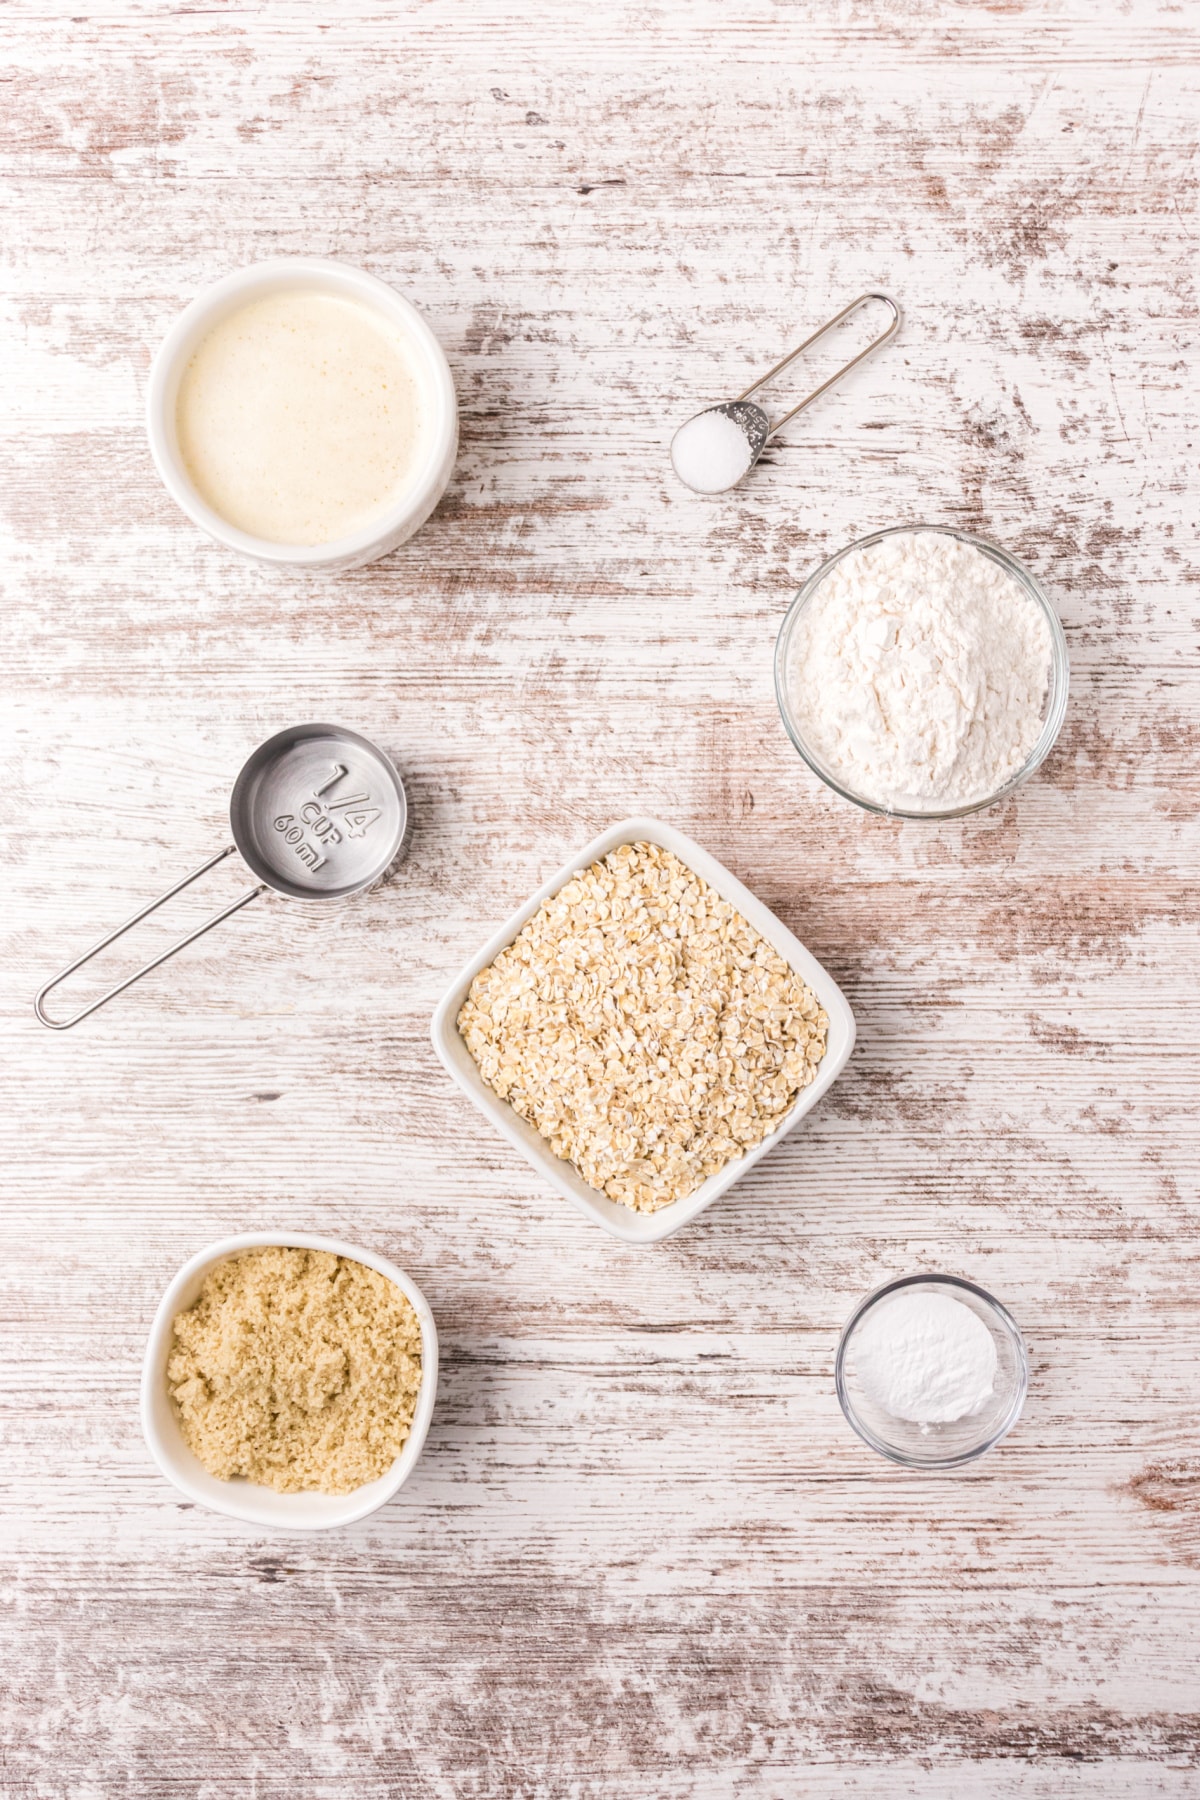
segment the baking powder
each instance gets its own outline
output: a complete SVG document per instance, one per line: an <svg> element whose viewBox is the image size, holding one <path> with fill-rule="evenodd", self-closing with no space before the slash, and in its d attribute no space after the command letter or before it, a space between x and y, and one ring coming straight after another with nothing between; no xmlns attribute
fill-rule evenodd
<svg viewBox="0 0 1200 1800"><path fill-rule="evenodd" d="M946 1294L909 1289L881 1302L865 1316L854 1335L851 1354L855 1373L868 1397L894 1417L919 1424L948 1423L978 1411L992 1393L997 1363L996 1345L986 1324L970 1307Z"/></svg>
<svg viewBox="0 0 1200 1800"><path fill-rule="evenodd" d="M873 545L852 550L834 566L796 622L786 675L789 707L806 741L837 782L864 800L911 810L970 804L989 797L1023 766L1040 736L1051 667L1051 632L1042 610L1021 584L989 555L943 531L922 530L891 533Z"/></svg>

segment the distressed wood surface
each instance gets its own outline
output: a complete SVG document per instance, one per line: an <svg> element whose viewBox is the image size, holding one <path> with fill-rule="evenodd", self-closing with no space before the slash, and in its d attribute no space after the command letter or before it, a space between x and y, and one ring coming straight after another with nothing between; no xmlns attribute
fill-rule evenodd
<svg viewBox="0 0 1200 1800"><path fill-rule="evenodd" d="M82 17L20 0L0 13L4 782L3 1156L0 1789L19 1800L390 1800L1077 1796L1200 1796L1200 1516L1197 1147L1197 200L1200 8L1191 3L644 4L234 6L179 11L119 0ZM634 808L670 818L729 863L832 969L857 1011L860 1043L846 1075L805 1125L695 1228L646 1252L613 1243L542 1187L442 1076L428 1041L428 1017L455 968L571 849ZM462 401L462 453L445 503L409 547L336 581L257 571L200 538L157 484L139 418L151 349L199 284L274 252L331 253L389 278L422 305L446 346ZM182 1260L219 1235L272 1225L333 1232L397 1258L426 1290L443 1334L442 1392L423 1463L397 1500L361 1526L312 1541L266 1537L185 1505L149 1463L137 1420L138 1362L157 1295ZM1002 809L944 828L871 821L832 799L798 765L772 702L772 640L800 576L855 533L923 517L981 529L1028 559L1066 624L1074 691L1060 746L1040 776ZM29 1003L42 978L222 840L227 789L249 747L305 716L338 717L386 743L411 784L413 850L387 886L333 913L264 902L70 1034L41 1031ZM1033 1357L1027 1414L998 1453L954 1479L913 1478L874 1459L841 1421L831 1379L838 1328L864 1290L919 1267L974 1276L1012 1306ZM890 287L907 310L903 338L788 431L740 493L706 503L672 482L663 447L675 420L733 390L865 285ZM168 922L197 918L240 880L227 866Z"/></svg>

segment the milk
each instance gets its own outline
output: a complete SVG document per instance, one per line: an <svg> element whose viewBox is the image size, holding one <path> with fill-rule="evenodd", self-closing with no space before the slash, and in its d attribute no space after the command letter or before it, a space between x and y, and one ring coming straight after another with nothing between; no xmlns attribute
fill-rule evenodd
<svg viewBox="0 0 1200 1800"><path fill-rule="evenodd" d="M275 543L308 546L332 542L365 528L402 499L419 469L429 410L423 403L418 359L400 327L367 305L318 289L285 289L254 300L228 314L200 341L181 378L176 407L176 434L184 467L199 496L228 523L257 538Z"/></svg>

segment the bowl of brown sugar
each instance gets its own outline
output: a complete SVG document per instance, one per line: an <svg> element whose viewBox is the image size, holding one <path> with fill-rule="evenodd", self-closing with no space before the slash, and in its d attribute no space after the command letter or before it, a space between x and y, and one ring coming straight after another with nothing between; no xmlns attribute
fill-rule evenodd
<svg viewBox="0 0 1200 1800"><path fill-rule="evenodd" d="M388 1260L335 1239L302 1234L258 1233L222 1240L185 1264L163 1295L152 1326L143 1365L141 1411L145 1439L162 1472L191 1502L272 1529L308 1531L353 1523L387 1502L411 1474L423 1447L437 1394L437 1332L429 1305L412 1279Z"/></svg>

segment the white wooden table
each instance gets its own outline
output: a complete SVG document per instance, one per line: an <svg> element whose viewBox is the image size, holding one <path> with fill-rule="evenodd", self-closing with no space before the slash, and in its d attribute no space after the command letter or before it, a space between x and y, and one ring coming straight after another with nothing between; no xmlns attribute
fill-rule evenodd
<svg viewBox="0 0 1200 1800"><path fill-rule="evenodd" d="M1197 202L1200 6L1143 0L804 6L780 3L239 5L190 10L117 0L72 23L68 9L18 0L0 14L2 138L4 877L0 1790L18 1800L470 1800L487 1795L617 1800L1200 1795L1200 1511L1197 1142ZM697 1227L650 1252L611 1242L546 1191L446 1081L428 1043L428 1016L456 966L572 848L635 807L674 821L727 861L832 969L857 1011L860 1048L827 1103ZM463 450L446 502L413 544L376 566L327 582L258 571L202 540L157 484L139 417L151 349L195 289L237 265L281 251L334 254L393 281L423 307L447 347L463 406ZM396 1258L430 1295L444 1339L443 1387L423 1464L396 1502L358 1528L310 1541L262 1537L185 1505L149 1464L136 1417L139 1358L156 1297L181 1261L216 1236L272 1225L330 1231ZM854 534L924 517L981 529L1028 559L1059 605L1072 653L1073 697L1059 751L1017 800L962 825L917 827L865 819L820 790L790 750L771 695L772 640L800 576ZM277 726L316 715L376 734L403 766L416 816L412 853L390 884L336 914L264 902L71 1033L42 1031L29 1004L42 978L224 839L227 789L247 750ZM999 1452L956 1479L912 1478L870 1456L839 1415L831 1375L838 1330L857 1297L890 1275L925 1267L977 1277L1015 1310L1033 1357L1027 1415ZM904 336L792 428L740 494L705 503L672 481L664 441L696 404L734 392L855 291L882 284L905 304ZM166 924L197 918L239 882L229 864Z"/></svg>

